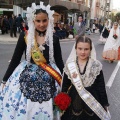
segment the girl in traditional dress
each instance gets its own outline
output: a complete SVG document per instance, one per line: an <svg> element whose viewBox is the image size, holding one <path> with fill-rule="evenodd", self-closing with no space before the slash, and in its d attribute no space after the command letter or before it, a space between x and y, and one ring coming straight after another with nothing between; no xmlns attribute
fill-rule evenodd
<svg viewBox="0 0 120 120"><path fill-rule="evenodd" d="M91 39L83 36L84 37L79 37L76 41L75 46L74 44L73 49L66 63L64 71L64 74L62 86L62 92L66 92L71 98L71 103L67 110L64 112L61 118L61 120L106 120L110 120L110 115L108 111L108 107L109 105L105 88L104 75L103 77L102 65L96 58L95 50L92 43Z"/></svg>
<svg viewBox="0 0 120 120"><path fill-rule="evenodd" d="M105 43L106 42L109 35L109 34L111 27L111 21L109 20L107 20L103 29L101 33L99 41L102 43Z"/></svg>
<svg viewBox="0 0 120 120"><path fill-rule="evenodd" d="M119 49L120 43L120 32L119 25L116 21L115 23L114 21L113 26L111 30L108 38L106 43L105 44L103 51L103 57L104 59L110 61L108 62L112 62L115 61L120 60L120 47Z"/></svg>
<svg viewBox="0 0 120 120"><path fill-rule="evenodd" d="M53 111L53 100L54 96L56 96L59 91L60 87L59 87L61 80L61 75L60 75L63 71L63 62L61 54L61 50L58 37L54 36L53 35L54 26L53 23L53 13L55 12L50 10L50 5L46 6L43 5L43 2L40 2L40 5L35 6L35 3L32 4L31 8L27 7L27 13L28 25L29 29L27 33L22 32L19 38L10 64L1 84L0 97L0 120L51 120L56 119L54 120L59 120L59 113L54 109ZM22 55L25 50L26 52L26 61L23 61L20 63Z"/></svg>

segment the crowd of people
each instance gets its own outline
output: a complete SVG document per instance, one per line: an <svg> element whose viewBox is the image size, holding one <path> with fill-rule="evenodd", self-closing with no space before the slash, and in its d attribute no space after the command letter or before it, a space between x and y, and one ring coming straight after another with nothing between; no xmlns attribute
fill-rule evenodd
<svg viewBox="0 0 120 120"><path fill-rule="evenodd" d="M8 18L7 15L1 15L0 18L0 27L1 33L2 35L10 33L10 37L17 37L17 32L21 33L20 32L26 29L27 31L28 29L28 27L26 19L23 19L20 13L18 16L16 16L12 14L11 17Z"/></svg>
<svg viewBox="0 0 120 120"><path fill-rule="evenodd" d="M7 17L2 17L1 26L2 34L9 32L6 30L10 29L10 36L13 37L13 32L15 37L17 28L20 35L13 55L11 61L5 74L2 81L0 88L0 120L61 120L110 120L111 118L108 107L109 107L109 102L107 96L105 85L104 76L101 62L96 59L96 53L94 45L89 37L85 37L85 23L81 14L78 18L78 22L74 24L65 25L61 23L54 23L53 14L54 13L49 6L44 6L43 2L40 2L40 5L36 6L33 2L31 7L27 8L27 24L22 18L20 14L16 19L14 15L6 22ZM108 20L103 27L102 23L98 24L93 23L92 33L96 31L94 30L99 30L101 39L105 38L106 39L102 57L106 60L112 62L120 59L120 31L118 22L113 23L113 27L109 26ZM59 40L68 37L72 34L75 39L75 43L67 60L64 65L63 62L61 48ZM70 98L70 104L66 110L62 112L55 106L54 100L58 95L60 93L66 93ZM24 61L20 61L24 52L26 57ZM65 103L61 95L60 101L60 105ZM107 32L103 32L106 30Z"/></svg>
<svg viewBox="0 0 120 120"><path fill-rule="evenodd" d="M92 30L94 34L96 30L99 31L100 37L98 41L104 45L102 56L102 58L110 63L114 63L112 62L120 60L120 27L118 22L113 22L109 19L106 19L105 22L102 23L101 21L98 25L96 21L93 23Z"/></svg>

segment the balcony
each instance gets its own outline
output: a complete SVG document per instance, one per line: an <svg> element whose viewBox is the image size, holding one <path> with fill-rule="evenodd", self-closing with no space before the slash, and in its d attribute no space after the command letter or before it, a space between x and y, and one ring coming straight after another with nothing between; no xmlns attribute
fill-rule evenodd
<svg viewBox="0 0 120 120"><path fill-rule="evenodd" d="M75 2L76 4L77 0L65 0L68 1Z"/></svg>
<svg viewBox="0 0 120 120"><path fill-rule="evenodd" d="M0 0L0 8L11 8L12 10L13 6L13 0Z"/></svg>
<svg viewBox="0 0 120 120"><path fill-rule="evenodd" d="M84 4L84 0L77 0L77 3L82 4Z"/></svg>
<svg viewBox="0 0 120 120"><path fill-rule="evenodd" d="M104 10L104 6L102 5L100 6L101 10Z"/></svg>
<svg viewBox="0 0 120 120"><path fill-rule="evenodd" d="M98 2L96 2L96 7L99 7L100 5L100 3Z"/></svg>
<svg viewBox="0 0 120 120"><path fill-rule="evenodd" d="M107 0L107 3L110 3L110 0Z"/></svg>
<svg viewBox="0 0 120 120"><path fill-rule="evenodd" d="M0 5L12 5L13 4L13 0L9 0L5 1L6 0L0 0Z"/></svg>

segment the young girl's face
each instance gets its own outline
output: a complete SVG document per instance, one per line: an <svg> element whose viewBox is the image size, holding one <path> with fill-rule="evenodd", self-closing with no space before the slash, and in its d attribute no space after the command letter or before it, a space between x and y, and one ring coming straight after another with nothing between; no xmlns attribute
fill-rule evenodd
<svg viewBox="0 0 120 120"><path fill-rule="evenodd" d="M88 59L89 56L91 51L90 48L90 44L88 43L82 42L78 42L80 43L77 43L76 49L76 53L79 59L84 60Z"/></svg>
<svg viewBox="0 0 120 120"><path fill-rule="evenodd" d="M116 24L114 24L114 29L117 29L118 25Z"/></svg>
<svg viewBox="0 0 120 120"><path fill-rule="evenodd" d="M48 18L47 14L43 13L38 13L35 18L34 22L35 26L36 29L40 31L45 31L47 29L48 23Z"/></svg>

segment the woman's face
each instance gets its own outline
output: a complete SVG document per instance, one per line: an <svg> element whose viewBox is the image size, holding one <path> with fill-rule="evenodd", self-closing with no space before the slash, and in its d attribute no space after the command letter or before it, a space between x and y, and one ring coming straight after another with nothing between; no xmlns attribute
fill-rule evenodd
<svg viewBox="0 0 120 120"><path fill-rule="evenodd" d="M34 22L35 26L36 29L40 31L45 31L47 29L48 23L48 18L47 14L43 13L38 13L35 18Z"/></svg>
<svg viewBox="0 0 120 120"><path fill-rule="evenodd" d="M117 29L118 25L116 24L114 24L114 29Z"/></svg>
<svg viewBox="0 0 120 120"><path fill-rule="evenodd" d="M77 45L76 50L77 55L79 59L84 60L86 60L89 56L91 51L90 48L90 44L88 43L83 42L79 42Z"/></svg>
<svg viewBox="0 0 120 120"><path fill-rule="evenodd" d="M83 18L80 16L78 19L79 22L82 22Z"/></svg>

